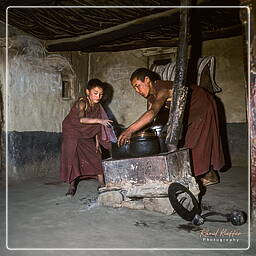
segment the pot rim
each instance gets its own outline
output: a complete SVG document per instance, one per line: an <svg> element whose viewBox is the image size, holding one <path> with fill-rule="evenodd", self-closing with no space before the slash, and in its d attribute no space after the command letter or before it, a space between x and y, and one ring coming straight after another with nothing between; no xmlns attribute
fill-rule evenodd
<svg viewBox="0 0 256 256"><path fill-rule="evenodd" d="M151 141L158 140L158 137L156 136L149 136L145 137L141 136L139 136L131 138L132 143L133 142L146 141Z"/></svg>
<svg viewBox="0 0 256 256"><path fill-rule="evenodd" d="M139 138L137 137L142 138L153 137L157 137L155 133L154 132L142 131L144 132L135 133L131 138L131 139L134 138Z"/></svg>

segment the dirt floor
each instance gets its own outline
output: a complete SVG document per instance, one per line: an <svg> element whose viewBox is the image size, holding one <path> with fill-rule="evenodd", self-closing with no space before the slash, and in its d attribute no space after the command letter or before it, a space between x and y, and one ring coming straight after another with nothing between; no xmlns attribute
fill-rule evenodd
<svg viewBox="0 0 256 256"><path fill-rule="evenodd" d="M255 238L255 228L247 223L241 226L235 226L230 223L216 222L206 222L200 226L196 226L184 220L176 214L169 216L145 210L133 210L125 208L110 208L97 205L97 189L98 183L94 180L86 180L79 184L78 191L73 199L69 199L64 196L68 186L52 176L52 178L39 178L16 184L10 184L7 191L8 205L6 212L4 196L6 189L4 184L0 186L2 198L0 205L1 215L0 231L1 243L0 255L28 256L55 255L112 255L143 255L209 255L255 255L256 251ZM214 211L224 213L229 213L235 209L243 210L248 214L248 167L233 167L226 172L220 173L221 183L208 187L202 201L202 212ZM8 218L5 222L6 213Z"/></svg>

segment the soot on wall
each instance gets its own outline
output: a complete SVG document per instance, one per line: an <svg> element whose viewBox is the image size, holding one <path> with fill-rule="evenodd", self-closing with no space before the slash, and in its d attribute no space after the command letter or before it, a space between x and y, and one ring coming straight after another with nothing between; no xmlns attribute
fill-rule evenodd
<svg viewBox="0 0 256 256"><path fill-rule="evenodd" d="M20 180L27 179L31 177L40 176L53 176L58 175L59 170L61 139L61 133L49 132L36 131L26 132L18 132L14 131L8 133L8 176L16 180Z"/></svg>

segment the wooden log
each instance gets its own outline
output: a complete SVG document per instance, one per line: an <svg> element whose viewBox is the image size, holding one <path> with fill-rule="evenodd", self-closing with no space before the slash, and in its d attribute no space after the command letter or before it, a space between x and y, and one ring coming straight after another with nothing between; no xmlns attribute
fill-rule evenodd
<svg viewBox="0 0 256 256"><path fill-rule="evenodd" d="M250 139L249 137L250 143L250 150L249 148L250 154L250 171L251 177L250 181L251 195L251 203L250 207L251 211L250 211L252 223L255 225L256 221L256 102L256 42L256 5L255 1L251 0L240 0L242 6L249 6L250 10L250 20L248 20L248 9L241 9L241 13L240 17L242 22L245 27L244 31L245 35L245 47L249 52L250 56L246 50L246 57L249 57L249 68L246 73L250 72L249 78L251 79L247 81L247 86L249 86L249 98L247 98L248 103L249 129ZM250 36L249 38L248 31L247 27L249 22L251 24L250 29ZM251 47L248 49L248 45Z"/></svg>
<svg viewBox="0 0 256 256"><path fill-rule="evenodd" d="M170 152L176 151L182 128L183 117L186 101L188 89L185 85L186 79L186 72L188 61L188 52L189 32L190 12L189 8L182 8L180 18L181 22L180 33L179 35L180 41L177 54L176 65L176 71L174 83L173 98L170 110L167 126L168 127L167 132L166 141L167 147ZM191 6L191 0L182 0L180 5L187 6Z"/></svg>

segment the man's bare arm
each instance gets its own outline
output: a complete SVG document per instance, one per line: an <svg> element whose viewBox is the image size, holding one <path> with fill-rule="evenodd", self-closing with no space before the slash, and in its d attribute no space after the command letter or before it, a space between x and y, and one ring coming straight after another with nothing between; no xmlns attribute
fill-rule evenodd
<svg viewBox="0 0 256 256"><path fill-rule="evenodd" d="M151 107L149 104L149 109L137 120L131 125L130 125L128 129L131 128L131 131L135 132L138 131L146 125L152 122L158 113L168 97L168 90L161 90L156 97L155 101L151 104Z"/></svg>
<svg viewBox="0 0 256 256"><path fill-rule="evenodd" d="M143 114L121 134L118 140L119 145L120 145L124 144L126 140L129 140L131 136L134 132L138 131L148 124L150 124L154 119L169 96L169 91L167 90L161 90L157 95L155 100L150 107L148 104L149 108L144 114Z"/></svg>

